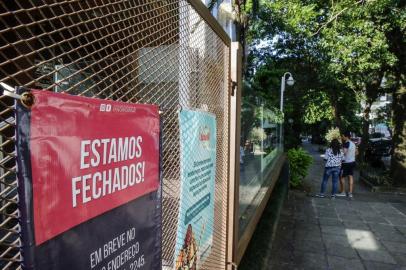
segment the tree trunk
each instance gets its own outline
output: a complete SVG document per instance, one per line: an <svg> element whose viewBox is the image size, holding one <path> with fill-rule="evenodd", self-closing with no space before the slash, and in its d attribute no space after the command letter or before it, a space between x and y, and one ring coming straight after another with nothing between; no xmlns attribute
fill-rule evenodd
<svg viewBox="0 0 406 270"><path fill-rule="evenodd" d="M394 122L393 143L393 150L391 162L391 175L395 186L406 186L406 87L403 85L398 88L393 97L393 118Z"/></svg>
<svg viewBox="0 0 406 270"><path fill-rule="evenodd" d="M394 126L392 139L393 141L393 149L391 161L391 176L396 186L406 186L406 122L406 55L404 33L400 27L395 27L388 32L386 34L390 46L390 50L395 54L398 60L397 64L393 67L396 78L397 85L394 89L393 94L392 113ZM406 7L406 1L398 1L397 8L402 9Z"/></svg>
<svg viewBox="0 0 406 270"><path fill-rule="evenodd" d="M341 134L342 134L344 130L343 129L341 117L341 113L338 104L338 96L337 92L340 90L333 88L331 92L329 94L330 101L332 106L334 119L334 126L338 128Z"/></svg>
<svg viewBox="0 0 406 270"><path fill-rule="evenodd" d="M341 134L343 131L341 117L338 107L337 103L335 103L334 105L333 103L333 107L334 121L335 127L339 127L338 128L340 131Z"/></svg>
<svg viewBox="0 0 406 270"><path fill-rule="evenodd" d="M383 69L378 72L373 80L366 84L365 95L366 93L366 106L363 113L362 135L362 139L359 148L359 154L358 158L362 163L365 159L365 153L369 138L369 132L370 118L369 120L371 109L372 103L379 97L380 93L380 88L384 73Z"/></svg>
<svg viewBox="0 0 406 270"><path fill-rule="evenodd" d="M359 147L359 151L358 160L362 162L364 161L365 157L365 153L367 145L369 138L369 129L370 121L369 117L371 111L372 101L368 100L366 103L363 113L362 130L362 136L361 143Z"/></svg>

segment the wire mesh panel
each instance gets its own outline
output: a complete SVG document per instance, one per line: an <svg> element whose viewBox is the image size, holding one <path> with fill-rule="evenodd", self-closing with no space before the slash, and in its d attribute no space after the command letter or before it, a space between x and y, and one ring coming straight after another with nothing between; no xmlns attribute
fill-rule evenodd
<svg viewBox="0 0 406 270"><path fill-rule="evenodd" d="M217 153L213 247L202 269L225 269L226 251L227 184L229 104L229 47L186 0L25 0L21 1L0 1L0 81L13 86L20 86L92 97L130 102L159 104L162 111L163 129L163 266L172 269L175 258L176 231L178 220L180 188L180 153L178 111L183 107L202 109L215 114L217 122ZM0 269L19 269L21 262L17 204L18 204L14 142L15 123L12 98L1 96L0 101L0 210Z"/></svg>

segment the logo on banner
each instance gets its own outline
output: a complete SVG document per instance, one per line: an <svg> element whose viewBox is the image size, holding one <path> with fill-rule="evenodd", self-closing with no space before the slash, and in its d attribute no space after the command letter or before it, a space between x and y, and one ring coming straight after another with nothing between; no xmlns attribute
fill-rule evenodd
<svg viewBox="0 0 406 270"><path fill-rule="evenodd" d="M111 104L100 104L100 111L105 112L110 112L112 108Z"/></svg>
<svg viewBox="0 0 406 270"><path fill-rule="evenodd" d="M209 149L210 145L210 130L208 126L201 126L199 129L199 137L200 145L205 149Z"/></svg>

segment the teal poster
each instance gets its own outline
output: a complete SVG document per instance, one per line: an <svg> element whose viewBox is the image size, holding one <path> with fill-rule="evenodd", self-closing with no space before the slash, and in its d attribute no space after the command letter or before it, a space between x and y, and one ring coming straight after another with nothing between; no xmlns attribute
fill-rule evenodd
<svg viewBox="0 0 406 270"><path fill-rule="evenodd" d="M179 112L180 129L181 159L181 181L180 204L177 233L175 255L175 270L198 270L210 254L213 238L214 205L215 187L216 149L216 120L214 115L203 111L195 111L184 109Z"/></svg>

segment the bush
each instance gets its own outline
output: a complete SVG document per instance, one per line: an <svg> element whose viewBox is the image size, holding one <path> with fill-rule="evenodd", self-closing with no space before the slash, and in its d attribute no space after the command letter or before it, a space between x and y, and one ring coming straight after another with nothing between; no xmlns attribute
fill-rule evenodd
<svg viewBox="0 0 406 270"><path fill-rule="evenodd" d="M340 143L341 141L341 137L340 132L338 128L332 128L330 129L329 129L325 136L325 138L329 144L333 139L337 139Z"/></svg>
<svg viewBox="0 0 406 270"><path fill-rule="evenodd" d="M290 149L287 153L288 158L290 165L290 174L291 172L290 185L293 187L297 187L302 184L303 179L305 178L308 173L308 170L313 161L312 157L302 148L298 148L294 149Z"/></svg>

